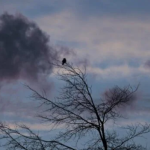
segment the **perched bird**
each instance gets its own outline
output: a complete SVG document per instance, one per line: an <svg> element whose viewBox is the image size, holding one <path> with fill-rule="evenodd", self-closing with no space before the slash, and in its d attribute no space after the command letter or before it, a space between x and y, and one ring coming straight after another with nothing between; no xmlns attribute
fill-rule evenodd
<svg viewBox="0 0 150 150"><path fill-rule="evenodd" d="M63 58L62 63L63 66L66 62L67 64L67 62L66 58Z"/></svg>

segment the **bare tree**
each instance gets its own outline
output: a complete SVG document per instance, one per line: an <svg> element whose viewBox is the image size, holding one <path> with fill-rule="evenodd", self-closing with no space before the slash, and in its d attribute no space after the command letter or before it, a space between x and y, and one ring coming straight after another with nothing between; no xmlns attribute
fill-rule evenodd
<svg viewBox="0 0 150 150"><path fill-rule="evenodd" d="M5 139L7 141L4 146L8 147L8 149L17 150L75 150L79 149L86 150L144 150L147 149L135 143L134 139L146 133L150 132L150 124L141 124L128 126L124 128L126 131L126 135L120 137L116 131L112 129L107 129L107 123L111 121L117 122L119 119L124 117L118 112L120 108L131 103L135 99L137 88L133 89L129 86L124 88L120 88L117 86L105 93L105 97L103 97L98 101L94 100L92 93L92 87L88 84L86 72L86 68L83 72L80 68L75 68L69 64L62 65L64 66L57 65L57 67L63 70L59 75L61 80L64 81L65 84L61 91L60 95L53 100L47 98L45 94L41 94L29 87L28 88L33 91L33 98L39 102L41 107L45 108L45 113L41 113L38 117L43 120L53 124L56 126L63 125L65 129L61 132L52 140L45 140L41 138L38 134L34 133L31 129L24 125L21 125L14 129L12 129L8 126L2 123L0 127L1 135L1 139ZM83 148L80 148L69 146L68 141L73 140L77 143L83 139L89 135L89 141L84 144L87 145ZM25 129L25 132L21 131Z"/></svg>

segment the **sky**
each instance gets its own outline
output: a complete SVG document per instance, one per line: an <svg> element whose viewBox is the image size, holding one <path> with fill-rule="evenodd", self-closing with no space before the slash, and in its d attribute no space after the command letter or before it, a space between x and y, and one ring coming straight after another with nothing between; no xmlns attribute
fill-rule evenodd
<svg viewBox="0 0 150 150"><path fill-rule="evenodd" d="M99 98L103 92L117 85L123 87L130 84L133 88L139 85L138 94L139 95L138 102L135 106L130 107L126 113L131 118L119 124L140 123L146 122L150 123L150 96L149 92L150 80L150 11L150 0L112 0L41 0L29 0L23 1L13 0L13 2L9 0L0 0L0 15L6 12L13 15L21 14L37 25L36 30L41 29L44 33L45 43L52 45L53 48L59 49L58 56L60 60L66 55L68 61L80 67L81 64L86 64L87 68L87 73L91 75L88 83L92 86L94 98ZM56 74L51 72L51 68L48 68L49 77L45 79L44 76L39 76L39 72L44 68L39 63L39 68L33 69L38 59L42 59L43 64L47 64L46 60L48 55L47 46L44 47L46 56L40 58L41 54L38 50L32 55L37 54L37 60L29 59L29 63L34 64L31 67L27 66L21 61L22 67L26 68L20 73L17 69L15 73L6 65L10 70L4 74L0 74L1 84L1 91L0 98L1 104L0 108L1 116L0 114L1 119L11 123L16 122L27 123L32 129L33 127L32 122L34 122L34 128L45 131L47 127L43 125L39 124L37 120L33 120L32 117L36 115L36 111L33 111L34 102L30 100L29 96L31 93L23 86L26 82L36 88L44 82L43 87L49 90L50 96L55 96L51 93L55 93L61 85L57 79ZM149 139L148 138L142 141L143 145L148 144ZM38 47L43 46L41 40L39 37ZM48 35L51 41L46 41ZM25 58L23 53L21 59ZM37 33L41 36L41 31ZM55 53L53 57L57 57ZM16 56L12 56L13 59Z"/></svg>

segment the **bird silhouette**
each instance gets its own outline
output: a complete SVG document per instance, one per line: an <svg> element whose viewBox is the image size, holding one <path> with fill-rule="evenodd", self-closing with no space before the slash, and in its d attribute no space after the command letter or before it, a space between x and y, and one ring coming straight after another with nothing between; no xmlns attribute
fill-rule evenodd
<svg viewBox="0 0 150 150"><path fill-rule="evenodd" d="M63 66L66 62L67 64L67 62L66 58L63 58L62 63Z"/></svg>

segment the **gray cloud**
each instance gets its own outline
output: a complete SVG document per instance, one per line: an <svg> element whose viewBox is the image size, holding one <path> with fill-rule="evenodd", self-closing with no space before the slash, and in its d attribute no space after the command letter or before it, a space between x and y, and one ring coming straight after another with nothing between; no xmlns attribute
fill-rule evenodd
<svg viewBox="0 0 150 150"><path fill-rule="evenodd" d="M146 66L144 67L150 68L150 60L147 60L144 65Z"/></svg>
<svg viewBox="0 0 150 150"><path fill-rule="evenodd" d="M29 81L38 81L38 79L42 76L46 76L51 73L52 69L52 65L50 65L50 61L51 62L55 59L57 59L58 55L56 51L53 47L49 46L49 37L34 23L30 21L22 15L20 14L15 15L11 15L7 13L5 13L0 16L0 80L12 81L13 80L20 79L25 79Z"/></svg>

